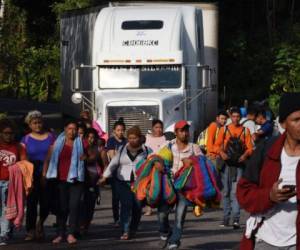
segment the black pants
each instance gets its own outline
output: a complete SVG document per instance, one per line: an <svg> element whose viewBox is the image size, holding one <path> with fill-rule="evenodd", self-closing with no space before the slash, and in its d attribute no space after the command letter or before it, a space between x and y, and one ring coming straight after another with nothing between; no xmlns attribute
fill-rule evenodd
<svg viewBox="0 0 300 250"><path fill-rule="evenodd" d="M112 207L114 222L115 222L119 221L120 217L120 200L119 195L117 191L117 182L116 177L112 177L110 181L111 181L112 197Z"/></svg>
<svg viewBox="0 0 300 250"><path fill-rule="evenodd" d="M26 222L26 230L28 231L35 230L36 226L38 211L38 205L39 207L39 211L40 221L43 223L46 219L49 214L49 208L47 192L47 185L42 187L41 182L41 174L37 173L34 173L33 182L33 188L27 198Z"/></svg>
<svg viewBox="0 0 300 250"><path fill-rule="evenodd" d="M78 230L79 222L80 204L80 200L82 196L84 188L84 184L80 182L73 183L69 183L61 181L58 183L59 207L57 216L58 226L58 234L64 238L66 231L66 223L69 216L69 234L75 234Z"/></svg>
<svg viewBox="0 0 300 250"><path fill-rule="evenodd" d="M89 226L93 218L95 207L97 199L99 196L99 186L89 187L90 186L85 186L84 189L84 194L83 198L81 202L80 223L81 226Z"/></svg>

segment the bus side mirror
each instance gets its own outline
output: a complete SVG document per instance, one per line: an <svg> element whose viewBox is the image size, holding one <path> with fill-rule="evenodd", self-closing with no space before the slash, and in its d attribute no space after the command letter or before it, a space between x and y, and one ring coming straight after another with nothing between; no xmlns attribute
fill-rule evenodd
<svg viewBox="0 0 300 250"><path fill-rule="evenodd" d="M211 67L210 69L209 65L197 65L198 71L198 75L200 80L201 79L202 88L207 88L212 87L211 80Z"/></svg>
<svg viewBox="0 0 300 250"><path fill-rule="evenodd" d="M91 92L91 90L87 90L85 85L84 83L80 84L80 72L83 70L91 70L91 71L97 68L97 67L92 65L88 65L80 64L79 66L75 66L72 68L71 77L71 91L74 92L79 92L77 91L86 92ZM84 75L83 78L84 80Z"/></svg>
<svg viewBox="0 0 300 250"><path fill-rule="evenodd" d="M80 76L80 68L76 67L75 67L73 68L72 69L72 75L71 86L70 86L72 91L75 92L79 90L80 88L79 84L80 80L79 78Z"/></svg>

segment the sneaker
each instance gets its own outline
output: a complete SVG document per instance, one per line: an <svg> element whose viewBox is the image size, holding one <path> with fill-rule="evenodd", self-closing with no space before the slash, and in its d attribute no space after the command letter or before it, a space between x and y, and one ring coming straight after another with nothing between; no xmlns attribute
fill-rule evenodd
<svg viewBox="0 0 300 250"><path fill-rule="evenodd" d="M159 244L158 244L160 249L162 249L166 248L167 244L168 244L167 239L168 241L168 237L166 236L162 236L164 235L160 236L160 239Z"/></svg>
<svg viewBox="0 0 300 250"><path fill-rule="evenodd" d="M8 244L8 239L5 237L0 237L0 246L3 246Z"/></svg>
<svg viewBox="0 0 300 250"><path fill-rule="evenodd" d="M168 250L177 249L179 248L179 245L175 243L169 243L168 248Z"/></svg>
<svg viewBox="0 0 300 250"><path fill-rule="evenodd" d="M130 239L129 234L130 233L123 233L121 237L120 236L120 240L129 240Z"/></svg>
<svg viewBox="0 0 300 250"><path fill-rule="evenodd" d="M72 245L77 243L77 239L73 236L75 235L70 234L67 236L67 240L68 244Z"/></svg>
<svg viewBox="0 0 300 250"><path fill-rule="evenodd" d="M238 221L234 221L236 222L233 222L233 229L240 229L240 225Z"/></svg>
<svg viewBox="0 0 300 250"><path fill-rule="evenodd" d="M229 220L225 219L224 219L222 223L221 222L219 226L222 227L229 227L230 225L229 224Z"/></svg>
<svg viewBox="0 0 300 250"><path fill-rule="evenodd" d="M24 240L27 241L31 241L35 240L35 230L30 230L27 234Z"/></svg>

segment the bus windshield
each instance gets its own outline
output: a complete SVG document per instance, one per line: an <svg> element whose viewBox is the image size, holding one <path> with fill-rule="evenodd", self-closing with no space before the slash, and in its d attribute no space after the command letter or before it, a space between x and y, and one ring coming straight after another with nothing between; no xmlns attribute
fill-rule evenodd
<svg viewBox="0 0 300 250"><path fill-rule="evenodd" d="M179 65L151 65L147 66L118 66L100 67L100 76L99 87L102 88L167 88L178 88L181 86L182 76L182 67Z"/></svg>

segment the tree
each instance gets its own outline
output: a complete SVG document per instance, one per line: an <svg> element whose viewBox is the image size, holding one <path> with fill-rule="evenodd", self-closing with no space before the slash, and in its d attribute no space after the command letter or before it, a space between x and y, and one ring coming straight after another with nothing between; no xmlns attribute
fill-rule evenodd
<svg viewBox="0 0 300 250"><path fill-rule="evenodd" d="M220 39L219 53L220 57L219 72L219 80L220 94L225 86L228 94L223 105L241 105L244 99L251 101L268 99L271 105L276 111L276 104L283 91L299 91L299 72L300 12L300 1L290 0L246 0L242 1L230 0L218 0L220 19L219 23ZM10 96L18 98L27 98L42 101L59 100L60 87L59 72L59 17L64 11L92 6L104 2L95 0L6 0L4 18L1 24L0 57L0 96ZM209 0L205 2L215 2L215 0Z"/></svg>

